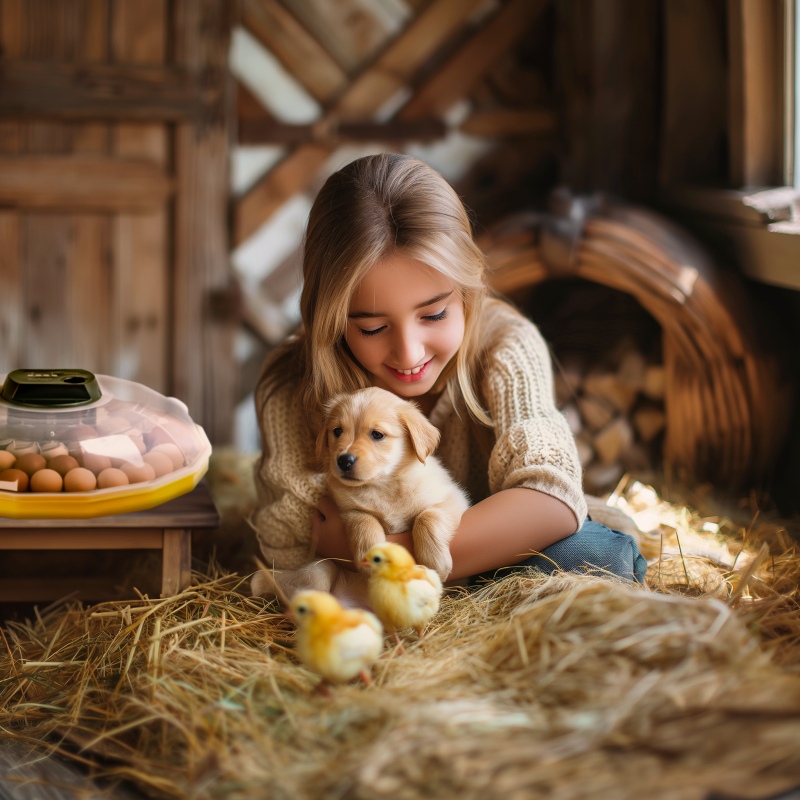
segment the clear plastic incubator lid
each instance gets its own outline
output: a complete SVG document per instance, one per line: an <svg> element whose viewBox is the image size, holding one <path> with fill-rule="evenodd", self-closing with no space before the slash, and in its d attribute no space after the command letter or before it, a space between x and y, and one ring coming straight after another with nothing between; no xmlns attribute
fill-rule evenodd
<svg viewBox="0 0 800 800"><path fill-rule="evenodd" d="M138 383L75 369L34 370L20 369L0 378L0 517L26 519L86 518L110 515L151 508L192 490L208 469L211 446L203 429L191 420L186 405L174 398L166 397Z"/></svg>

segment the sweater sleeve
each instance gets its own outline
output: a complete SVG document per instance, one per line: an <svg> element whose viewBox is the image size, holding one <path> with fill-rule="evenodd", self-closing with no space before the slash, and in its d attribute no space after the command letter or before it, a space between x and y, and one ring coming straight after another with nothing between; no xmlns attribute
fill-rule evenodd
<svg viewBox="0 0 800 800"><path fill-rule="evenodd" d="M499 342L488 354L484 385L484 392L489 411L495 423L495 443L489 458L489 486L492 493L505 489L519 487L531 488L559 499L573 511L579 527L586 520L587 510L582 488L582 474L576 443L565 418L555 405L552 367L548 348L538 329L528 320L509 310L510 319Z"/></svg>
<svg viewBox="0 0 800 800"><path fill-rule="evenodd" d="M311 539L312 516L325 489L322 476L309 470L306 464L308 450L307 435L298 404L293 402L293 394L290 388L281 388L270 397L259 421L265 439L265 452L256 467L255 481L258 493L258 507L254 516L254 525L265 565L279 569L293 569L307 564L313 557L313 545Z"/></svg>

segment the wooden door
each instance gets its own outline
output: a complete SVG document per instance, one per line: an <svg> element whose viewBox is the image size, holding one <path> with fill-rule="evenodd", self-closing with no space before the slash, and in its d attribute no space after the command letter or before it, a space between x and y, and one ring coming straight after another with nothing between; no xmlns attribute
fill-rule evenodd
<svg viewBox="0 0 800 800"><path fill-rule="evenodd" d="M230 441L235 392L231 322L213 317L210 297L229 283L227 216L227 55L233 2L211 0L0 0L0 365L0 374L21 367L78 367L135 381L183 400L214 443Z"/></svg>

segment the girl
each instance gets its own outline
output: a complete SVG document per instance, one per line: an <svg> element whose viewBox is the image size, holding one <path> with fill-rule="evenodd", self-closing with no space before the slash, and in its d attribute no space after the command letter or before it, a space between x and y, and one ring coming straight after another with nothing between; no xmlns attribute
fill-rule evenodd
<svg viewBox="0 0 800 800"><path fill-rule="evenodd" d="M263 449L256 476L259 499L254 525L267 567L291 571L319 558L350 559L342 522L310 460L323 402L338 393L376 385L417 403L442 434L437 454L472 500L451 543L452 580L519 564L536 565L548 571L597 569L642 581L646 566L632 537L588 520L577 449L565 419L554 405L553 376L547 347L536 327L508 304L492 296L485 283L485 264L462 202L444 178L419 160L396 153L359 158L332 175L323 186L310 211L304 250L301 330L276 350L267 361L255 395ZM410 532L388 537L412 550ZM258 573L252 582L255 594L266 590L266 580Z"/></svg>

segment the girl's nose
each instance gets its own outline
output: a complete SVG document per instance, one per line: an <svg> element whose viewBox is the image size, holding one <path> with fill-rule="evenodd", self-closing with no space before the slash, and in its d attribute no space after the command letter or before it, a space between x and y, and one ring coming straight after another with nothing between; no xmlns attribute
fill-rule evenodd
<svg viewBox="0 0 800 800"><path fill-rule="evenodd" d="M420 364L418 363L423 360L425 353L425 348L423 342L413 336L399 332L398 333L393 343L393 355L396 362L395 366L400 369L409 369Z"/></svg>

